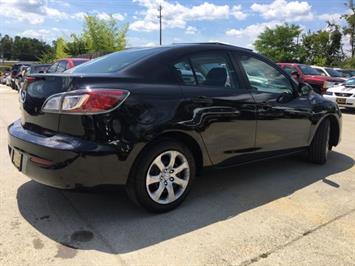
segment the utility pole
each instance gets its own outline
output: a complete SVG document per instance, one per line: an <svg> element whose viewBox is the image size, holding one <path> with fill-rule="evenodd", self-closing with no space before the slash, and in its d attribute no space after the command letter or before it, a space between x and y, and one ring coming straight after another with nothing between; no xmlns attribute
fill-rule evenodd
<svg viewBox="0 0 355 266"><path fill-rule="evenodd" d="M158 9L159 13L158 19L159 17L160 32L160 45L162 45L162 5L160 4Z"/></svg>

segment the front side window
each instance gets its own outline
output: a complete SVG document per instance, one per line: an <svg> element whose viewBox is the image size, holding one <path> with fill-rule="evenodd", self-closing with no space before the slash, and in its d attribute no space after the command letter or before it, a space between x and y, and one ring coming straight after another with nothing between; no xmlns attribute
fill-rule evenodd
<svg viewBox="0 0 355 266"><path fill-rule="evenodd" d="M278 93L293 93L293 88L289 80L278 70L272 66L262 61L251 56L241 56L240 61L246 73L248 79L252 88L256 90L261 92Z"/></svg>

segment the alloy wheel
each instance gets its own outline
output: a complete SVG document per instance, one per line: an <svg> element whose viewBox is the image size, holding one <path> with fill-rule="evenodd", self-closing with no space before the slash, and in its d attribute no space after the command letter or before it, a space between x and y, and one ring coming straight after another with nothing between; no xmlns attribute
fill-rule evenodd
<svg viewBox="0 0 355 266"><path fill-rule="evenodd" d="M146 177L146 188L149 195L152 200L157 203L162 204L168 204L173 202L177 200L183 194L187 187L189 182L190 176L190 167L188 162L185 156L181 152L174 150L170 150L162 153L155 158L151 164L147 172Z"/></svg>

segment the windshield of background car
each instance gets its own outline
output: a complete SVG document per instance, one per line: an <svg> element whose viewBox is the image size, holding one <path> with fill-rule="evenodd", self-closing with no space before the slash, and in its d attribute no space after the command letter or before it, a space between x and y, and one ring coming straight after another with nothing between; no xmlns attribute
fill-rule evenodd
<svg viewBox="0 0 355 266"><path fill-rule="evenodd" d="M325 68L327 72L328 72L330 76L335 77L342 77L342 74L339 72L331 68Z"/></svg>
<svg viewBox="0 0 355 266"><path fill-rule="evenodd" d="M118 52L103 56L93 60L87 62L71 69L67 70L66 73L112 73L117 72L127 66L155 53L161 49L155 48L142 48L140 49L130 49Z"/></svg>
<svg viewBox="0 0 355 266"><path fill-rule="evenodd" d="M317 70L309 66L305 65L301 65L298 67L300 67L302 72L304 73L302 74L309 75L321 75L321 73Z"/></svg>
<svg viewBox="0 0 355 266"><path fill-rule="evenodd" d="M355 88L355 78L351 78L346 81L345 82L345 86L354 86Z"/></svg>

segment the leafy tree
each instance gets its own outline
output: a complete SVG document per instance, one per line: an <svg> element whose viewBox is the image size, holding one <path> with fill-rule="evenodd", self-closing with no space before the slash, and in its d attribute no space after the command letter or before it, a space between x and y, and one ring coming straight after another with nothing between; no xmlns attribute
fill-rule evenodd
<svg viewBox="0 0 355 266"><path fill-rule="evenodd" d="M126 34L128 29L128 25L126 24L120 27L117 25L117 21L111 16L109 20L102 20L95 16L87 15L85 18L85 23L83 35L83 39L87 46L89 52L109 52L118 51L124 49L126 45Z"/></svg>
<svg viewBox="0 0 355 266"><path fill-rule="evenodd" d="M66 44L63 38L58 38L55 43L55 55L56 59L60 59L63 58L68 57L68 54L65 52L66 48Z"/></svg>
<svg viewBox="0 0 355 266"><path fill-rule="evenodd" d="M267 28L257 38L254 44L255 47L258 52L274 60L279 62L286 61L291 61L297 59L299 56L299 50L298 38L302 31L300 26L292 24L290 25L286 23L278 26L277 25L275 29Z"/></svg>
<svg viewBox="0 0 355 266"><path fill-rule="evenodd" d="M0 43L0 44L1 49L0 50L2 54L4 59L8 60L12 59L12 52L13 40L9 35L5 35L5 36L1 38Z"/></svg>
<svg viewBox="0 0 355 266"><path fill-rule="evenodd" d="M334 24L328 23L328 30L322 30L315 32L311 33L310 31L306 34L303 35L302 42L302 48L303 56L301 60L302 61L308 64L313 64L323 66L328 66L337 65L343 59L344 55L342 49L342 35L339 29L339 26Z"/></svg>
<svg viewBox="0 0 355 266"><path fill-rule="evenodd" d="M344 18L347 24L343 29L344 36L345 35L349 35L349 40L351 48L351 57L354 57L355 53L355 9L354 5L353 0L349 0L348 4L347 5L348 7L351 11L351 13L343 15L342 18Z"/></svg>
<svg viewBox="0 0 355 266"><path fill-rule="evenodd" d="M86 43L83 37L81 36L77 36L76 34L72 34L71 36L72 40L66 43L65 51L66 53L72 55L70 56L75 56L87 53L89 49L88 48Z"/></svg>
<svg viewBox="0 0 355 266"><path fill-rule="evenodd" d="M41 54L50 50L52 48L44 42L34 38L29 38L17 36L13 38L7 35L3 36L5 37L0 38L0 54L3 54L3 57L8 60L18 60L35 61Z"/></svg>
<svg viewBox="0 0 355 266"><path fill-rule="evenodd" d="M43 64L47 64L47 63L49 64L54 63L55 59L56 61L56 56L53 50L51 50L43 53L37 58L39 62Z"/></svg>

